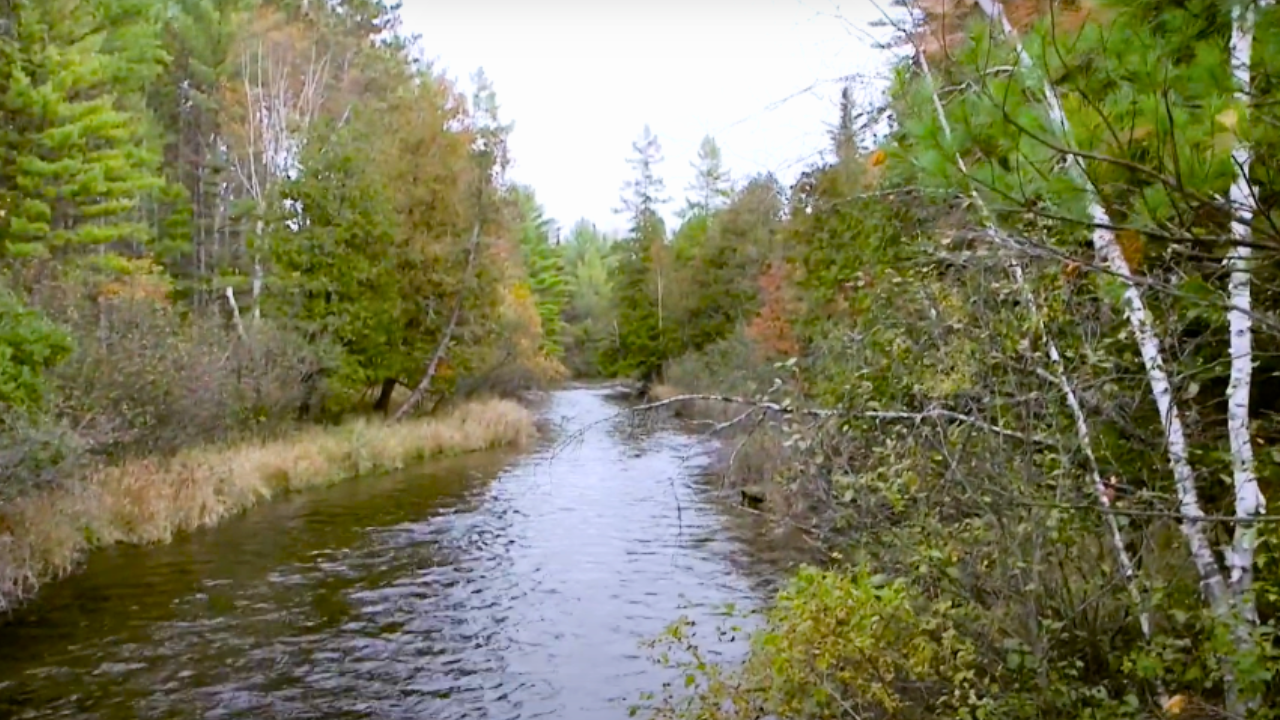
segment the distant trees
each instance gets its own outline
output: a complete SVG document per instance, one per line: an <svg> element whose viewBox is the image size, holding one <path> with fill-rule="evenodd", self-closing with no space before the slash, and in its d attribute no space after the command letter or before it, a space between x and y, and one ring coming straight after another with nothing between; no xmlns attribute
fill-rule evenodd
<svg viewBox="0 0 1280 720"><path fill-rule="evenodd" d="M593 376L603 373L606 349L611 345L616 345L619 330L615 322L614 304L616 300L613 276L616 270L617 255L603 234L591 223L584 219L574 224L560 249L565 270L569 297L563 313L566 337L566 362L570 370L580 375Z"/></svg>

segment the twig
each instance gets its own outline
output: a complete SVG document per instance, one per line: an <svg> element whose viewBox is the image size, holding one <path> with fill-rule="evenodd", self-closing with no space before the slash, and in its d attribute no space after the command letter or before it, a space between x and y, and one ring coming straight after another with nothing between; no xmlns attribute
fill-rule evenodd
<svg viewBox="0 0 1280 720"><path fill-rule="evenodd" d="M721 480L721 487L723 488L731 474L737 457L765 419L765 414L761 413L756 422L739 443L735 447L730 456L724 470Z"/></svg>
<svg viewBox="0 0 1280 720"><path fill-rule="evenodd" d="M708 435L715 435L739 423L758 411L761 408L755 407L751 407L745 412L728 421L716 424L708 431Z"/></svg>
<svg viewBox="0 0 1280 720"><path fill-rule="evenodd" d="M1009 503L1023 506L1067 510L1087 510L1109 515L1143 517L1164 518L1188 522L1233 523L1243 525L1258 523L1280 522L1280 515L1255 515L1245 518L1232 515L1208 515L1190 516L1174 511L1127 509L1121 509L1111 506L1105 508L1093 503L1081 504L1023 501L1010 499Z"/></svg>

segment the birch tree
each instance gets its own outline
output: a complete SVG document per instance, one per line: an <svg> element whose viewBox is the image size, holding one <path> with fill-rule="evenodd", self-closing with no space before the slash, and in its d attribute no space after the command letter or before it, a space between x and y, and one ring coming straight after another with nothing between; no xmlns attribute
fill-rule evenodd
<svg viewBox="0 0 1280 720"><path fill-rule="evenodd" d="M1230 190L1230 200L1233 211L1231 230L1236 243L1227 256L1231 271L1228 288L1230 307L1228 314L1229 329L1230 377L1227 393L1227 420L1234 477L1235 512L1238 520L1231 549L1226 554L1230 583L1243 616L1253 622L1258 621L1251 579L1258 531L1249 521L1265 512L1265 500L1258 485L1250 424L1250 400L1253 370L1251 223L1256 211L1256 194L1248 175L1253 160L1246 133L1231 151L1236 170ZM1229 113L1248 115L1253 90L1251 69L1255 20L1255 0L1246 0L1234 7L1230 54L1237 104ZM1268 7L1271 0L1257 0L1256 6Z"/></svg>
<svg viewBox="0 0 1280 720"><path fill-rule="evenodd" d="M1249 621L1255 616L1245 563L1252 564L1253 533L1245 526L1263 505L1254 474L1248 427L1248 392L1251 369L1247 252L1241 252L1241 240L1247 238L1248 224L1236 218L1231 224L1237 243L1229 261L1232 265L1230 322L1231 328L1230 440L1233 458L1237 522L1234 544L1224 554L1231 581L1223 571L1206 531L1198 481L1190 460L1190 447L1153 318L1114 229L1121 225L1114 221L1085 165L1060 94L1044 68L1039 67L1028 52L999 0L976 0L992 25L1013 47L1020 70L1041 93L1047 124L1058 144L1064 169L1083 197L1093 248L1111 274L1123 283L1122 306L1141 355L1152 397L1160 413L1182 521L1182 532L1198 572L1205 598L1214 616L1227 627L1244 654L1254 646ZM1236 11L1231 52L1239 92L1246 92L1252 28L1252 12L1242 9ZM1235 672L1235 659L1228 658L1223 669L1230 711L1241 713L1252 703ZM1234 154L1239 176L1231 192L1238 205L1248 203L1247 148L1238 147Z"/></svg>
<svg viewBox="0 0 1280 720"><path fill-rule="evenodd" d="M311 125L319 116L328 88L331 59L303 24L289 22L278 13L261 10L239 53L240 74L231 91L233 107L238 108L238 117L231 135L231 162L242 190L253 202L257 210L248 244L252 260L252 280L253 318L259 319L265 272L263 243L265 239L263 216L282 182L296 174L302 144Z"/></svg>
<svg viewBox="0 0 1280 720"><path fill-rule="evenodd" d="M1050 377L1062 392L1072 416L1081 451L1085 456L1089 473L1098 502L1105 513L1104 521L1124 579L1138 613L1139 622L1144 636L1149 642L1152 638L1151 615L1142 606L1143 602L1137 584L1137 571L1132 557L1127 548L1116 516L1109 513L1112 502L1107 483L1103 478L1095 453L1088 420L1075 389L1067 376L1063 358L1057 344L1046 328L1033 292L1026 282L1022 264L1015 255L1008 260L1009 271L1029 311L1036 333L1042 338L1051 368ZM922 77L928 88L940 127L948 144L953 140L952 130L938 93L924 47L916 45L916 55ZM970 196L978 209L987 232L992 240L1015 253L1019 250L1009 234L999 229L989 209L978 192L970 187ZM968 176L969 170L962 156L957 152L954 157L961 175Z"/></svg>

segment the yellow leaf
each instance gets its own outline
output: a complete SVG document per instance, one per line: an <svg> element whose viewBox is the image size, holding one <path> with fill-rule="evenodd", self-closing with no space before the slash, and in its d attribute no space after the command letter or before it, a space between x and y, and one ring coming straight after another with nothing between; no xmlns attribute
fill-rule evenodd
<svg viewBox="0 0 1280 720"><path fill-rule="evenodd" d="M1179 715L1185 708L1188 701L1185 695L1179 694L1172 697L1164 703L1163 708L1164 712L1169 715Z"/></svg>
<svg viewBox="0 0 1280 720"><path fill-rule="evenodd" d="M1218 132L1213 134L1213 147L1216 152L1225 154L1229 154L1234 150L1238 143L1237 135L1233 132Z"/></svg>
<svg viewBox="0 0 1280 720"><path fill-rule="evenodd" d="M887 153L883 150L877 150L871 155L870 162L871 167L878 167L884 165L887 160Z"/></svg>
<svg viewBox="0 0 1280 720"><path fill-rule="evenodd" d="M1228 108L1217 115L1216 120L1227 129L1233 131L1235 130L1238 122L1238 112L1233 108Z"/></svg>
<svg viewBox="0 0 1280 720"><path fill-rule="evenodd" d="M1143 261L1145 252L1144 241L1141 235L1135 231L1126 229L1116 233L1116 239L1121 248L1123 254L1131 269L1139 269Z"/></svg>
<svg viewBox="0 0 1280 720"><path fill-rule="evenodd" d="M1133 127L1129 134L1129 140L1134 141L1140 141L1145 139L1154 132L1154 126L1149 124L1144 124Z"/></svg>

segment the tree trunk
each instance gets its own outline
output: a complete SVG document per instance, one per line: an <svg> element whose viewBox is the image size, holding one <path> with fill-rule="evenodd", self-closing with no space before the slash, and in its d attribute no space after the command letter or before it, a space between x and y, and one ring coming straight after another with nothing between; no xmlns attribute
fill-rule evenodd
<svg viewBox="0 0 1280 720"><path fill-rule="evenodd" d="M1231 272L1228 285L1232 308L1228 312L1230 361L1230 377L1227 393L1227 422L1233 467L1236 517L1241 521L1235 526L1232 547L1225 553L1230 585L1243 616L1252 622L1258 620L1252 585L1257 526L1247 521L1265 513L1265 500L1257 481L1250 426L1250 400L1253 365L1251 298L1251 222L1256 210L1255 192L1248 177L1253 151L1242 137L1231 153L1236 166L1236 175L1230 190L1230 200L1235 216L1230 226L1237 243L1227 257ZM1252 4L1235 8L1230 52L1237 102L1248 108L1252 95L1252 61L1255 9ZM1271 3L1266 0L1258 3L1262 8Z"/></svg>
<svg viewBox="0 0 1280 720"><path fill-rule="evenodd" d="M228 285L225 289L225 296L232 314L233 321L237 334L241 340L247 340L246 334L235 296L233 288Z"/></svg>
<svg viewBox="0 0 1280 720"><path fill-rule="evenodd" d="M1021 263L1015 258L1009 260L1010 272L1026 303L1036 331L1042 337L1053 373L1047 373L1063 393L1074 419L1078 439L1087 462L1095 493L1104 511L1111 510L1111 502L1093 448L1088 422L1074 388L1067 377L1065 364L1055 341L1049 333L1031 288L1026 284ZM1139 624L1145 638L1150 641L1152 637L1150 614L1144 607L1137 585L1137 574L1133 560L1125 544L1116 515L1104 512L1104 520L1126 584L1138 616ZM925 78L929 84L935 111L945 138L950 141L952 137L952 130L936 88L925 53L917 47L917 55ZM981 214L987 230L995 241L1005 245L1004 236L997 227L993 216L981 196L971 186L970 194ZM965 178L970 177L964 158L957 152L954 159ZM1167 698L1161 686L1161 703Z"/></svg>
<svg viewBox="0 0 1280 720"><path fill-rule="evenodd" d="M448 323L438 345L427 366L423 377L410 396L394 415L393 420L398 422L411 414L422 401L428 390L440 363L446 352L459 318L466 295L467 286L470 283L480 237L480 222L476 221L469 244L466 268L464 272L462 285L455 299L454 306Z"/></svg>
<svg viewBox="0 0 1280 720"><path fill-rule="evenodd" d="M396 379L392 378L383 379L378 397L374 405L374 411L385 415L389 413L392 397L395 389L399 383Z"/></svg>
<svg viewBox="0 0 1280 720"><path fill-rule="evenodd" d="M324 374L324 369L308 370L302 378L303 396L299 403L297 415L299 421L310 420L319 391L319 386Z"/></svg>
<svg viewBox="0 0 1280 720"><path fill-rule="evenodd" d="M1200 579L1201 590L1212 613L1230 630L1242 653L1248 653L1254 646L1248 619L1236 612L1236 604L1202 522L1204 512L1200 503L1198 483L1189 456L1189 444L1152 319L1113 231L1115 225L1085 170L1079 154L1067 154L1068 174L1088 198L1088 212L1093 224L1092 238L1095 251L1109 271L1125 283L1122 305L1137 343L1147 373L1148 383L1165 431L1166 448L1183 522L1181 529ZM1001 0L977 0L979 6L1014 46L1022 69L1042 84L1048 117L1069 152L1074 149L1072 129L1056 89L1043 70L1037 68L1008 19ZM1223 672L1229 713L1243 717L1245 708L1252 704L1252 698L1243 697L1237 677L1234 658L1224 658Z"/></svg>

